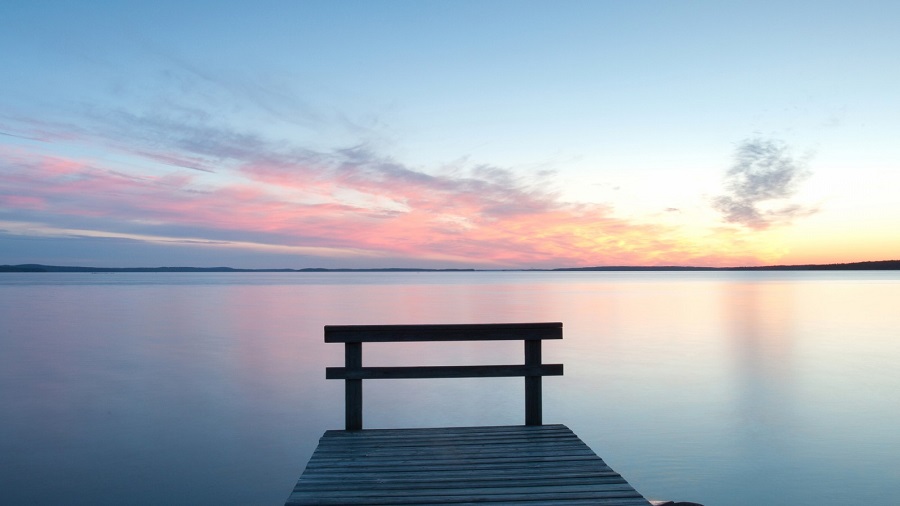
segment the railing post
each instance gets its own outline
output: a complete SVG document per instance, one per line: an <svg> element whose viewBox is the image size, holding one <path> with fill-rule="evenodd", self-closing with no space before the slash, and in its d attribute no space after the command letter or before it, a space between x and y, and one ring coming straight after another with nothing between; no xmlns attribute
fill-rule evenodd
<svg viewBox="0 0 900 506"><path fill-rule="evenodd" d="M542 425L542 376L525 376L525 425ZM525 340L524 343L525 366L540 366L542 361L541 352L541 340Z"/></svg>
<svg viewBox="0 0 900 506"><path fill-rule="evenodd" d="M362 420L363 409L362 404L362 379L345 379L345 430L361 430L363 425ZM362 366L362 343L358 342L347 342L345 345L345 367L347 370L360 369Z"/></svg>

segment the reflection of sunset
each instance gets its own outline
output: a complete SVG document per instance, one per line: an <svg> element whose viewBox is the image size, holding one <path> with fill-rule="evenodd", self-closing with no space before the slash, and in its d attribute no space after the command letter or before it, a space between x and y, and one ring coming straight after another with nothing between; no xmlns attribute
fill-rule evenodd
<svg viewBox="0 0 900 506"><path fill-rule="evenodd" d="M721 309L729 326L726 338L730 343L734 363L735 401L741 426L777 425L790 416L791 405L797 401L792 387L795 347L795 320L798 311L794 303L795 285L787 282L758 281L722 283ZM751 440L746 450L755 451Z"/></svg>
<svg viewBox="0 0 900 506"><path fill-rule="evenodd" d="M758 504L776 504L787 494L793 504L805 504L812 493L822 504L850 504L867 492L867 504L889 504L898 487L888 477L895 468L900 413L896 402L900 275L893 272L359 272L355 273L216 273L26 274L0 278L0 318L9 334L0 357L0 387L9 406L1 427L7 467L27 470L9 491L23 504L40 502L48 487L106 504L133 491L167 505L195 493L199 503L231 502L239 489L252 491L242 503L273 503L282 499L324 430L343 426L343 384L325 379L325 368L344 364L343 346L324 343L324 324L564 322L564 339L544 343L543 362L565 364L565 375L543 382L544 422L568 424L616 465L662 497L689 497L724 504L738 491ZM370 381L364 386L367 427L457 426L522 423L522 378L471 379ZM366 343L362 362L369 366L508 364L522 361L521 341L480 343ZM847 461L867 480L847 490Z"/></svg>

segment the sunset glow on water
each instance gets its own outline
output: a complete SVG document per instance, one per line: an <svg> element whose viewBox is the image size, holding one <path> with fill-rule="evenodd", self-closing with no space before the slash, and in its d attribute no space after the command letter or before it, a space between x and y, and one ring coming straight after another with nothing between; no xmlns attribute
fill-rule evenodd
<svg viewBox="0 0 900 506"><path fill-rule="evenodd" d="M544 343L544 363L565 363L565 376L544 378L544 422L566 424L645 496L720 505L888 503L900 493L896 481L899 411L895 401L900 321L893 302L900 296L900 278L892 272L794 273L646 273L4 274L0 279L0 396L7 408L0 426L0 469L7 500L19 504L52 504L63 494L94 504L113 504L125 498L136 504L278 504L286 499L323 431L343 427L343 387L340 381L325 381L324 367L343 364L343 348L323 343L324 324L462 323L562 321L565 339ZM365 381L365 428L522 424L524 409L521 378ZM364 365L466 365L522 362L521 342L372 344L364 346Z"/></svg>

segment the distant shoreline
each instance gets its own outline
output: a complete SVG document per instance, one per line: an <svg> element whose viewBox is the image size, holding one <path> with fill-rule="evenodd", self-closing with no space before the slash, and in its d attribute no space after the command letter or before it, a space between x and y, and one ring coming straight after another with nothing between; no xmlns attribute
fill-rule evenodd
<svg viewBox="0 0 900 506"><path fill-rule="evenodd" d="M137 273L170 272L193 273L261 272L282 273L354 272L562 272L585 271L827 271L850 270L900 270L900 260L885 260L832 264L782 265L762 266L714 267L684 266L607 266L531 269L438 269L416 268L325 268L279 269L245 269L225 267L139 267L129 268L107 267L58 266L36 264L0 265L0 273L38 273L42 272L51 273Z"/></svg>

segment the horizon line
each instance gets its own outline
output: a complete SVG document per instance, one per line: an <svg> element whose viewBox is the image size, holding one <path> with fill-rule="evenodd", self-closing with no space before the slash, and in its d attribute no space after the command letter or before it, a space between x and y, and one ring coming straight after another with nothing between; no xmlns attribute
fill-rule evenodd
<svg viewBox="0 0 900 506"><path fill-rule="evenodd" d="M494 269L466 268L422 268L400 267L360 268L321 268L317 267L299 268L236 268L223 266L213 267L166 266L154 267L110 267L60 266L41 264L0 265L0 272L183 272L373 272L555 272L588 271L725 271L760 270L900 270L900 259L841 263L719 267L666 265L660 266L603 266L540 268L498 268Z"/></svg>

